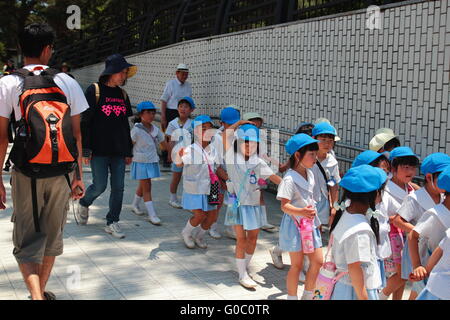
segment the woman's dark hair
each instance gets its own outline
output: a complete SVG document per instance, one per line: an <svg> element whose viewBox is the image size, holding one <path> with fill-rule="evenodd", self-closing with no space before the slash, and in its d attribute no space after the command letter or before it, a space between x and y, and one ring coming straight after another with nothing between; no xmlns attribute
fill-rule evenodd
<svg viewBox="0 0 450 320"><path fill-rule="evenodd" d="M296 151L300 153L300 157L299 161L301 162L307 151L318 151L319 149L318 143L313 143L298 149L300 150ZM289 160L289 164L291 169L295 168L296 164L295 156L295 152L290 158Z"/></svg>
<svg viewBox="0 0 450 320"><path fill-rule="evenodd" d="M385 183L379 190L366 193L357 193L344 189L343 195L341 201L342 202L348 199L353 202L357 202L365 204L369 204L369 206L374 212L376 209L375 204L377 196L384 189ZM375 235L377 243L378 244L380 243L379 228L379 222L375 217L371 217L370 224L371 228ZM341 217L344 211L341 210L337 210L335 217L329 231L331 235L331 233L335 228Z"/></svg>
<svg viewBox="0 0 450 320"><path fill-rule="evenodd" d="M299 134L302 133L306 134L310 136L312 136L312 130L314 127L314 125L310 123L306 123L306 124L301 125L297 130L295 134Z"/></svg>
<svg viewBox="0 0 450 320"><path fill-rule="evenodd" d="M380 163L384 161L385 162L388 164L389 170L391 165L387 157L384 154L380 156L375 160L368 164L371 166L375 167L379 167Z"/></svg>
<svg viewBox="0 0 450 320"><path fill-rule="evenodd" d="M392 162L392 168L396 168L400 165L406 165L413 166L417 167L419 165L419 161L417 157L413 156L406 156L402 157L398 157L393 159Z"/></svg>
<svg viewBox="0 0 450 320"><path fill-rule="evenodd" d="M55 34L53 30L49 25L40 23L34 23L27 26L20 32L19 37L19 42L22 53L25 57L35 58L39 58L43 50L46 46L53 45L55 40Z"/></svg>
<svg viewBox="0 0 450 320"><path fill-rule="evenodd" d="M444 195L446 196L450 196L450 192L446 191L445 191Z"/></svg>
<svg viewBox="0 0 450 320"><path fill-rule="evenodd" d="M392 139L385 143L383 149L386 151L390 151L395 148L398 147L400 147L400 140L396 137L392 138Z"/></svg>
<svg viewBox="0 0 450 320"><path fill-rule="evenodd" d="M98 82L102 84L106 85L110 79L112 75L102 75L101 77L100 75ZM123 84L122 86L125 86L127 82L127 79L126 79Z"/></svg>

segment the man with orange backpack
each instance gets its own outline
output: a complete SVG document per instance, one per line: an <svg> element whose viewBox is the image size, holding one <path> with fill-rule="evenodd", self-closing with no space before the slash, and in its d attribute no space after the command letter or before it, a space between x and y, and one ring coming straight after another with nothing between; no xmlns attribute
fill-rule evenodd
<svg viewBox="0 0 450 320"><path fill-rule="evenodd" d="M82 180L80 115L88 106L82 90L77 82L69 76L47 66L52 54L54 39L54 32L48 25L35 23L27 26L18 37L24 58L25 66L0 80L0 165L4 163L8 145L8 129L10 118L14 125L15 131L14 144L4 169L9 169L10 160L14 165L11 175L11 189L14 212L11 220L14 224L13 236L14 254L26 284L33 300L55 300L55 295L45 289L56 257L63 253L63 229L66 221L69 198L80 199L84 194L85 187ZM6 209L6 192L2 178L0 174L0 209Z"/></svg>

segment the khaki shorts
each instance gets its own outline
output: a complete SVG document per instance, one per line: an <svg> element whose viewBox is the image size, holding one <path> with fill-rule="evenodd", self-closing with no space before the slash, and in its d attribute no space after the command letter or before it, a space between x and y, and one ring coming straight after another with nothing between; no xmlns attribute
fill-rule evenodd
<svg viewBox="0 0 450 320"><path fill-rule="evenodd" d="M36 180L36 188L39 217L39 221L41 232L36 233L33 217L32 195L31 186L31 179L16 170L12 170L11 183L11 188L13 203L13 213L11 221L14 223L13 234L13 240L14 248L13 253L18 263L36 263L41 264L44 256L57 256L63 254L63 231L66 221L71 190L65 177L61 176Z"/></svg>

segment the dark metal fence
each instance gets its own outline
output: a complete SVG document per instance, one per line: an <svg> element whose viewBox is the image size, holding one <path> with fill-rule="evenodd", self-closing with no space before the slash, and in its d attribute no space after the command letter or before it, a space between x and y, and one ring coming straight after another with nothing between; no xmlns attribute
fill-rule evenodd
<svg viewBox="0 0 450 320"><path fill-rule="evenodd" d="M129 21L114 25L111 19L105 19L104 26L99 22L95 30L87 30L83 33L91 35L69 45L63 38L55 46L56 51L51 62L54 65L67 62L76 68L103 61L108 55L117 52L127 55L165 46L182 41L268 26L282 23L366 8L370 5L382 5L391 3L402 2L402 0L364 0L360 1L348 0L167 0L164 5L160 5L153 7L145 14L136 18L132 14Z"/></svg>

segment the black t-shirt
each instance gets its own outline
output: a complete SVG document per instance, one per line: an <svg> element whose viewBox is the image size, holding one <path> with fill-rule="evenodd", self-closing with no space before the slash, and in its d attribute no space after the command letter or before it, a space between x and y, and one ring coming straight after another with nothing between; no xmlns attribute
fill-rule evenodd
<svg viewBox="0 0 450 320"><path fill-rule="evenodd" d="M82 113L81 125L83 148L83 153L86 157L90 150L93 156L115 156L132 157L132 142L130 134L130 127L128 117L133 115L130 102L127 96L125 99L124 93L120 87L116 87L112 88L102 84L99 85L100 91L100 95L98 104L96 103L95 92L95 87L93 84L86 89L85 95L90 107L86 111Z"/></svg>

